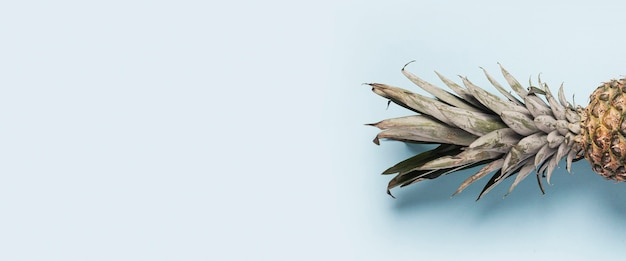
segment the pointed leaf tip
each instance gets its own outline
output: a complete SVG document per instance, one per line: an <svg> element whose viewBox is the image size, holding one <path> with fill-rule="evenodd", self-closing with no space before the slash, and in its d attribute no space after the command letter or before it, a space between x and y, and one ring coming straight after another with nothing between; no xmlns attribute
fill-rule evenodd
<svg viewBox="0 0 626 261"><path fill-rule="evenodd" d="M462 99L457 96L434 85L420 78L408 71L404 70L402 72L404 76L408 78L411 82L418 86L425 91L431 94L441 101L452 106L453 106L470 111L475 111L479 112L480 110L470 105Z"/></svg>
<svg viewBox="0 0 626 261"><path fill-rule="evenodd" d="M416 60L411 60L413 61L410 61L403 66L402 70L406 70L404 69L410 64L414 62L416 62Z"/></svg>
<svg viewBox="0 0 626 261"><path fill-rule="evenodd" d="M525 98L528 93L528 91L524 88L522 86L503 66L499 63L498 64L504 77L507 81L511 87L522 99Z"/></svg>

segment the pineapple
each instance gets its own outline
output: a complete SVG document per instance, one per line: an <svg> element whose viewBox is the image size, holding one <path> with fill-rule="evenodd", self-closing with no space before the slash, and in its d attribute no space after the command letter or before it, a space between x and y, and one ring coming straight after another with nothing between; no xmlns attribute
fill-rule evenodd
<svg viewBox="0 0 626 261"><path fill-rule="evenodd" d="M562 84L555 98L546 84L538 80L538 86L523 87L510 73L500 66L503 75L515 94L507 90L483 69L488 80L504 97L486 91L462 77L463 87L436 72L439 77L455 94L442 89L425 81L405 70L406 64L401 71L410 81L437 98L431 98L389 85L374 83L368 84L375 93L418 114L404 117L388 119L370 125L382 130L374 140L377 145L382 138L405 142L439 145L433 149L424 152L398 163L382 173L395 175L388 184L387 193L393 197L389 190L398 186L402 187L418 182L478 166L482 166L478 172L466 179L452 195L458 194L471 184L488 175L494 173L479 194L477 201L506 178L515 177L507 193L511 193L517 185L534 171L541 191L545 193L542 182L544 178L550 185L550 177L560 161L565 158L567 171L571 173L571 163L584 158L590 162L593 170L607 179L618 181L626 181L626 79L612 80L601 85L591 94L589 105L585 108L574 106L565 99Z"/></svg>

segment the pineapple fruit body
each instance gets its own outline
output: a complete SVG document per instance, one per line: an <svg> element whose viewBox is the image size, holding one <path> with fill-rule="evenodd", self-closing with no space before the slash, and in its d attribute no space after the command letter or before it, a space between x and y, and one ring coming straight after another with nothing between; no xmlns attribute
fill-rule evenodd
<svg viewBox="0 0 626 261"><path fill-rule="evenodd" d="M501 96L490 93L470 82L467 78L461 77L463 87L437 73L439 77L454 93L442 89L419 78L403 68L402 72L409 80L435 97L428 97L389 85L374 83L369 84L375 93L417 114L409 116L384 120L370 125L382 130L373 141L378 145L381 138L414 143L439 144L436 148L416 155L385 170L382 174L396 174L388 184L387 191L398 186L405 186L428 179L432 179L461 170L478 166L483 168L463 182L454 194L461 192L466 187L489 174L494 173L481 192L478 199L507 178L515 177L507 195L523 180L533 172L543 193L542 178L550 182L551 174L563 158L566 162L566 169L570 172L572 162L585 158L590 162L593 170L605 178L620 181L626 180L626 170L624 166L626 159L626 94L625 79L604 83L591 94L589 104L586 108L574 107L566 100L562 85L555 98L546 84L539 81L538 86L529 85L526 89L507 71L501 67L502 74L513 92L505 88L485 71L486 78L500 92Z"/></svg>
<svg viewBox="0 0 626 261"><path fill-rule="evenodd" d="M619 181L626 181L626 170L624 166L626 159L626 118L624 117L626 113L626 87L624 86L626 79L608 81L597 88L590 96L590 103L584 110L581 125L582 133L580 143L584 152L584 156L590 163L594 171L608 179Z"/></svg>

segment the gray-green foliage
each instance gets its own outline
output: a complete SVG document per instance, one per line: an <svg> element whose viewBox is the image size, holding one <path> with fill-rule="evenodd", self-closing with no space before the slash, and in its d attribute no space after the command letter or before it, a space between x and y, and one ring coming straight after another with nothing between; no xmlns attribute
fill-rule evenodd
<svg viewBox="0 0 626 261"><path fill-rule="evenodd" d="M539 81L539 87L531 86L525 88L507 71L501 66L501 72L514 93L508 91L483 69L487 79L505 98L489 92L472 83L466 77L461 77L462 86L437 73L439 77L454 93L442 89L410 73L403 68L402 73L413 83L435 97L428 97L404 89L383 84L373 83L369 84L375 93L399 105L417 113L417 115L388 119L371 125L382 130L373 141L378 145L381 138L417 143L440 144L437 148L416 155L384 171L383 174L397 174L388 184L388 190L398 186L404 186L428 179L432 179L467 168L484 165L478 172L467 179L454 194L459 193L468 186L490 173L494 173L481 192L479 199L506 178L516 176L509 189L509 193L525 178L535 170L542 192L541 177L546 177L549 184L552 172L562 158L566 157L568 172L573 161L579 158L580 146L573 140L580 132L580 116L572 105L564 99L563 86L559 87L558 100L553 96L547 85Z"/></svg>

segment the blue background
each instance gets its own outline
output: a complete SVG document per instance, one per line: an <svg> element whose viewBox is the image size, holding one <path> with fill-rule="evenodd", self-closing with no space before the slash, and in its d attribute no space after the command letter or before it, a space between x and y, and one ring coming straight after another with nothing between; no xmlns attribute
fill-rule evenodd
<svg viewBox="0 0 626 261"><path fill-rule="evenodd" d="M426 148L394 142L371 143L377 131L362 124L409 113L397 106L391 106L360 83L381 82L416 90L399 72L406 61L417 60L408 70L440 86L433 69L451 78L460 73L488 90L493 90L478 67L483 66L502 82L496 62L500 62L522 82L542 72L542 79L555 89L564 81L567 97L575 96L576 104L586 105L590 92L602 82L626 74L626 55L623 12L626 4L613 1L516 1L320 1L129 1L3 1L0 8L0 260L415 260L434 259L499 260L618 258L625 243L626 185L603 180L583 161L575 164L572 176L559 167L544 197L531 177L503 200L509 180L478 202L474 201L486 179L450 200L451 193L473 170L394 190L395 200L384 194L389 176L378 175L382 170Z"/></svg>

